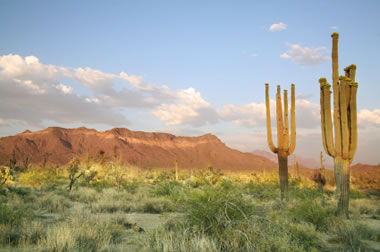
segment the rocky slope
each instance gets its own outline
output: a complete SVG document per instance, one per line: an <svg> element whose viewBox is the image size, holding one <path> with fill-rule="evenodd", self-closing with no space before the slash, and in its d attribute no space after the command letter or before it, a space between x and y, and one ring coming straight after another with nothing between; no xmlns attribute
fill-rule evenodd
<svg viewBox="0 0 380 252"><path fill-rule="evenodd" d="M277 165L263 157L249 153L245 153L229 148L214 135L208 134L197 137L181 137L163 133L150 133L130 130L123 128L116 128L103 132L85 128L68 129L55 127L50 127L43 130L34 132L28 131L12 136L0 138L0 163L8 164L14 150L19 164L22 165L22 160L28 157L32 158L31 164L41 164L46 156L49 166L57 164L61 166L66 164L74 157L84 158L101 159L102 155L109 160L121 159L133 165L144 168L172 168L177 157L180 169L203 168L209 164L213 167L222 170L251 172L263 170L263 166L268 171L275 169Z"/></svg>

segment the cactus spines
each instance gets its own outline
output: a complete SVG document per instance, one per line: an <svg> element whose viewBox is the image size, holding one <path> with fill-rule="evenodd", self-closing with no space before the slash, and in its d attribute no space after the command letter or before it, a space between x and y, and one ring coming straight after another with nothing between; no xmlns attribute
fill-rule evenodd
<svg viewBox="0 0 380 252"><path fill-rule="evenodd" d="M280 179L281 199L285 199L287 197L288 185L288 156L293 153L296 145L296 136L295 113L295 87L293 83L291 86L291 112L290 139L289 136L289 129L288 106L288 101L287 90L284 90L284 113L282 109L281 96L281 89L279 85L277 86L276 101L276 110L277 132L277 147L273 144L272 135L271 122L270 111L269 88L269 84L266 83L265 86L266 108L267 130L267 138L269 147L273 153L276 153L278 157Z"/></svg>
<svg viewBox="0 0 380 252"><path fill-rule="evenodd" d="M335 145L333 139L331 113L331 105L330 101L331 95L330 87L325 78L320 78L320 92L321 98L320 102L321 110L321 122L323 146L327 154L334 158L334 166L335 178L337 187L336 192L338 199L338 214L348 218L349 192L349 179L350 173L349 168L355 154L357 146L357 111L356 98L358 85L355 81L356 65L351 65L345 68L345 76L338 77L338 39L339 35L336 33L332 33L332 69L334 109L334 127Z"/></svg>

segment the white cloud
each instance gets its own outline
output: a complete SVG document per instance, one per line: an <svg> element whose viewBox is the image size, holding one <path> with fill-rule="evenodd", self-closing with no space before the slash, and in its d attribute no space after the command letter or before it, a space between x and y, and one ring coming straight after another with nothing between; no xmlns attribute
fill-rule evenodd
<svg viewBox="0 0 380 252"><path fill-rule="evenodd" d="M379 126L380 128L380 109L374 109L373 111L366 109L361 109L359 113L358 114L358 123L360 126L371 125Z"/></svg>
<svg viewBox="0 0 380 252"><path fill-rule="evenodd" d="M303 47L298 44L292 44L294 45L290 45L290 49L285 53L281 54L280 57L285 59L289 59L293 61L297 64L299 65L303 65L316 66L329 59L329 57L322 54L322 52L326 50L326 48L324 47L315 48Z"/></svg>
<svg viewBox="0 0 380 252"><path fill-rule="evenodd" d="M136 87L136 88L141 86L142 82L142 78L141 76L131 75L126 74L128 73L122 72L121 71L120 76L121 78L128 81L129 82L134 86Z"/></svg>
<svg viewBox="0 0 380 252"><path fill-rule="evenodd" d="M266 108L264 103L252 103L239 106L230 104L225 106L221 109L218 110L218 114L221 120L230 121L234 123L239 126L242 126L250 128L257 127L266 127ZM296 99L296 120L297 128L311 128L320 127L320 105L312 103L310 101L303 99ZM274 127L276 126L275 122L276 114L276 104L275 100L270 100L270 105L272 125ZM290 119L290 110L289 111L289 121ZM288 108L290 109L290 103Z"/></svg>
<svg viewBox="0 0 380 252"><path fill-rule="evenodd" d="M73 93L73 88L60 82L63 77L69 78L74 76L72 71L66 68L43 64L34 56L30 56L23 58L18 55L6 55L0 57L0 114L4 120L16 122L24 122L32 126L41 127L44 120L54 121L58 123L71 123L75 122L109 124L107 125L119 126L126 125L130 122L121 114L113 111L100 104L86 102L84 98ZM86 81L93 83L96 79L87 78Z"/></svg>
<svg viewBox="0 0 380 252"><path fill-rule="evenodd" d="M226 105L221 109L218 110L218 114L220 118L226 121L231 121L236 124L240 126L250 127L259 126L265 126L266 120L266 111L265 104L250 103L244 105L238 106L231 104ZM271 99L271 116L273 116L275 111L275 101Z"/></svg>
<svg viewBox="0 0 380 252"><path fill-rule="evenodd" d="M216 123L218 120L217 114L210 104L204 100L201 96L199 92L192 88L189 88L184 90L180 90L175 93L175 102L171 104L163 104L157 107L152 113L161 120L166 122L166 125L172 125L189 124L196 127L202 126L208 123Z"/></svg>
<svg viewBox="0 0 380 252"><path fill-rule="evenodd" d="M9 125L5 122L6 121L1 118L0 119L0 126L4 126Z"/></svg>
<svg viewBox="0 0 380 252"><path fill-rule="evenodd" d="M287 25L282 22L281 22L277 24L272 24L269 29L269 30L273 32L280 31L287 29Z"/></svg>
<svg viewBox="0 0 380 252"><path fill-rule="evenodd" d="M330 28L334 30L337 30L338 28L338 26L331 26Z"/></svg>
<svg viewBox="0 0 380 252"><path fill-rule="evenodd" d="M251 55L252 57L256 57L258 55L256 53L252 53Z"/></svg>
<svg viewBox="0 0 380 252"><path fill-rule="evenodd" d="M88 67L84 68L79 68L75 69L74 78L76 80L86 85L92 89L97 92L104 92L112 90L113 80L118 77L116 76L118 75L104 73L99 70L96 70Z"/></svg>
<svg viewBox="0 0 380 252"><path fill-rule="evenodd" d="M101 101L97 98L90 98L86 97L85 100L86 102L91 103L98 103Z"/></svg>
<svg viewBox="0 0 380 252"><path fill-rule="evenodd" d="M65 94L71 94L73 92L73 88L69 86L65 85L61 83L59 83L56 87L57 89L62 91Z"/></svg>

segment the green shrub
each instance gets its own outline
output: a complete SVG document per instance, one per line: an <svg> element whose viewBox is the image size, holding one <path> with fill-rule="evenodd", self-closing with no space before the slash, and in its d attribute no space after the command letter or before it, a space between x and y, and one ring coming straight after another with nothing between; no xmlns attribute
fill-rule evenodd
<svg viewBox="0 0 380 252"><path fill-rule="evenodd" d="M0 202L0 224L6 224L17 225L23 220L21 219L27 216L27 214L26 209L25 209L21 207L15 208L11 208L4 204L1 204Z"/></svg>
<svg viewBox="0 0 380 252"><path fill-rule="evenodd" d="M56 175L56 172L48 169L34 169L32 170L28 170L27 172L21 173L18 175L19 179L20 182L25 185L36 186L40 186L49 184L53 184L60 183L60 177Z"/></svg>
<svg viewBox="0 0 380 252"><path fill-rule="evenodd" d="M112 236L111 234L110 225L105 221L101 221L97 216L93 216L88 212L80 212L74 214L70 219L64 222L59 222L51 226L47 230L46 235L39 240L37 244L40 251L99 251L104 250L109 247Z"/></svg>
<svg viewBox="0 0 380 252"><path fill-rule="evenodd" d="M229 225L235 225L244 220L254 213L254 206L244 199L242 193L234 188L232 183L226 182L216 186L206 186L201 190L194 190L189 193L185 202L185 208L187 216L187 221L190 226L194 226L202 230L206 233L217 233L222 231Z"/></svg>
<svg viewBox="0 0 380 252"><path fill-rule="evenodd" d="M244 188L247 193L253 197L265 201L274 200L279 197L280 191L279 186L278 184L266 183L258 183L250 182L245 185Z"/></svg>
<svg viewBox="0 0 380 252"><path fill-rule="evenodd" d="M308 200L306 201L302 201L295 203L295 205L288 210L288 216L294 221L299 223L301 222L305 222L313 224L317 230L326 230L328 226L330 221L334 220L336 218L333 214L333 210L326 207L322 207L318 201L314 200Z"/></svg>
<svg viewBox="0 0 380 252"><path fill-rule="evenodd" d="M168 199L161 197L159 198L148 198L144 199L139 202L136 202L136 203L133 209L136 212L151 213L155 213L155 214L167 212L172 212L176 210L176 206Z"/></svg>
<svg viewBox="0 0 380 252"><path fill-rule="evenodd" d="M362 242L361 239L368 238L369 230L365 225L357 223L344 222L340 222L335 225L334 224L333 233L336 237L329 241L335 242L339 242L341 244L343 251L367 251L368 249L365 243Z"/></svg>
<svg viewBox="0 0 380 252"><path fill-rule="evenodd" d="M322 250L324 248L323 246L323 242L321 238L320 233L316 231L314 225L313 225L309 223L291 223L286 226L293 237L292 240L297 243L306 251L312 251L312 249L318 248L318 250Z"/></svg>
<svg viewBox="0 0 380 252"><path fill-rule="evenodd" d="M175 181L164 180L155 185L154 189L152 190L152 194L158 196L170 196L176 193L178 193L178 190L180 190L180 185Z"/></svg>

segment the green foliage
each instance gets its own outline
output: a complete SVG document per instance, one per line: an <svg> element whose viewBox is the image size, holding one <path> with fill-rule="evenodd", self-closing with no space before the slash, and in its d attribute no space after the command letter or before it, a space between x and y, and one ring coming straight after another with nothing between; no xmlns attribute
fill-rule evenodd
<svg viewBox="0 0 380 252"><path fill-rule="evenodd" d="M177 209L174 203L168 199L164 198L151 198L149 199L145 199L141 202L137 204L136 208L134 210L139 212L156 214L168 212L173 212Z"/></svg>
<svg viewBox="0 0 380 252"><path fill-rule="evenodd" d="M254 213L254 206L245 200L242 195L233 184L232 182L224 182L216 186L206 186L200 190L194 190L189 193L185 202L185 208L187 212L187 218L188 224L202 230L207 234L220 232L228 226L231 225L233 226L246 219L252 214Z"/></svg>
<svg viewBox="0 0 380 252"><path fill-rule="evenodd" d="M305 222L313 224L317 230L326 230L331 221L335 220L334 214L334 210L322 206L320 202L316 200L305 200L298 202L292 207L288 210L288 215L291 219L297 223Z"/></svg>
<svg viewBox="0 0 380 252"><path fill-rule="evenodd" d="M368 198L368 195L367 194L363 192L358 190L359 189L353 188L351 186L350 193L350 199L363 199Z"/></svg>
<svg viewBox="0 0 380 252"><path fill-rule="evenodd" d="M61 183L61 177L57 176L56 172L48 169L43 170L37 169L29 169L29 170L19 175L19 180L22 184L32 186L41 186L51 184L57 184Z"/></svg>
<svg viewBox="0 0 380 252"><path fill-rule="evenodd" d="M333 233L335 237L332 241L341 243L344 251L368 251L366 244L362 242L362 238L370 238L371 233L368 228L369 227L359 223L355 223L338 222L333 229Z"/></svg>
<svg viewBox="0 0 380 252"><path fill-rule="evenodd" d="M20 223L22 219L22 218L26 216L25 209L21 208L15 209L11 208L4 204L1 204L0 202L0 224L7 224L16 225Z"/></svg>
<svg viewBox="0 0 380 252"><path fill-rule="evenodd" d="M178 193L179 190L181 190L181 188L180 184L176 181L170 181L165 179L160 182L156 184L152 191L152 194L158 196L171 196Z"/></svg>
<svg viewBox="0 0 380 252"><path fill-rule="evenodd" d="M270 200L274 200L278 197L279 193L279 186L278 184L268 183L257 183L251 182L245 185L244 184L244 188L249 195L260 200L266 201Z"/></svg>

